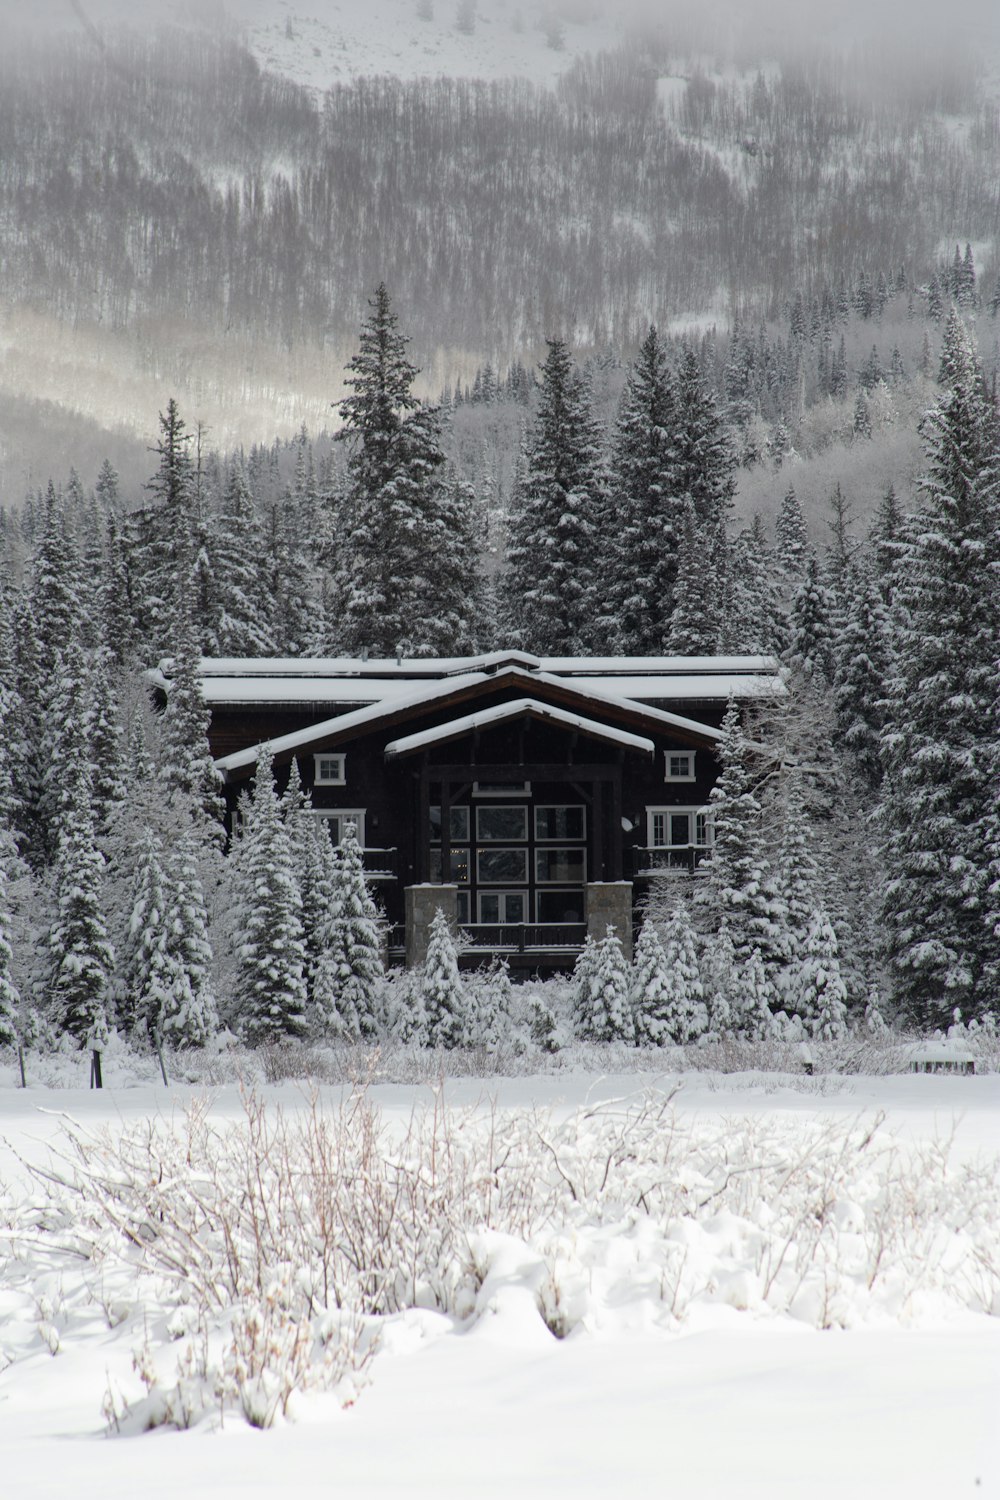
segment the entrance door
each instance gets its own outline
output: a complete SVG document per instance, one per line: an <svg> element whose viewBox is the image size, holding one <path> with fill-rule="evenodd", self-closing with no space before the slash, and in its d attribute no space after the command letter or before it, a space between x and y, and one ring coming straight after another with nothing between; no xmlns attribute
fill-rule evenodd
<svg viewBox="0 0 1000 1500"><path fill-rule="evenodd" d="M521 924L527 921L527 893L523 891L492 891L479 893L479 922L486 924Z"/></svg>

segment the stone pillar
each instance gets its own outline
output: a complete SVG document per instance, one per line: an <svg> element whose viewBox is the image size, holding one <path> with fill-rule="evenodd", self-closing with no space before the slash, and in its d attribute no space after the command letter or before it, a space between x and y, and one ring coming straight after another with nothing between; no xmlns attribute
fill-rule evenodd
<svg viewBox="0 0 1000 1500"><path fill-rule="evenodd" d="M633 887L631 882L622 881L618 882L591 882L586 885L585 912L588 936L599 942L605 937L607 926L612 924L621 943L626 960L631 962L633 947L632 919Z"/></svg>
<svg viewBox="0 0 1000 1500"><path fill-rule="evenodd" d="M458 932L457 905L458 886L454 884L428 884L405 887L405 959L407 968L413 968L423 963L426 957L430 928L438 908L442 908L454 935Z"/></svg>

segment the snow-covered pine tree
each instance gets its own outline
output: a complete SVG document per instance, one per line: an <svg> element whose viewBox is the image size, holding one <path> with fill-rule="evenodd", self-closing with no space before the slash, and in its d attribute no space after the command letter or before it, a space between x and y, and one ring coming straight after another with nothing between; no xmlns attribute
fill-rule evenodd
<svg viewBox="0 0 1000 1500"><path fill-rule="evenodd" d="M224 656L249 657L275 654L276 646L270 623L270 605L266 597L262 564L265 556L263 530L249 490L243 466L234 462L230 467L219 513L215 523L213 545L215 564L215 595L218 611L214 627L220 653Z"/></svg>
<svg viewBox="0 0 1000 1500"><path fill-rule="evenodd" d="M678 497L674 481L673 384L663 344L655 327L651 326L626 381L619 408L610 461L609 488L617 531L612 540L610 574L606 582L605 603L615 621L619 648L631 655L655 655L663 651L673 607L683 516L683 501Z"/></svg>
<svg viewBox="0 0 1000 1500"><path fill-rule="evenodd" d="M685 904L682 900L675 905L668 918L662 944L652 923L646 920L636 947L630 996L634 1015L637 1037L654 1045L672 1043L684 1045L704 1035L708 1021L695 935Z"/></svg>
<svg viewBox="0 0 1000 1500"><path fill-rule="evenodd" d="M157 470L146 486L151 503L129 515L126 547L140 651L149 660L156 660L170 646L178 605L189 608L186 596L192 563L198 551L195 472L190 450L194 435L187 431L175 399L170 397L165 414L160 412L160 438L154 450L159 459Z"/></svg>
<svg viewBox="0 0 1000 1500"><path fill-rule="evenodd" d="M424 1016L427 1046L451 1049L462 1045L466 1034L468 999L459 971L456 949L450 926L442 910L438 907L430 927L427 952L420 980L420 997Z"/></svg>
<svg viewBox="0 0 1000 1500"><path fill-rule="evenodd" d="M504 585L508 617L520 621L515 639L527 649L555 655L579 653L591 643L598 610L599 529L605 506L606 480L602 470L600 433L592 415L587 384L575 368L566 342L549 340L528 467L519 506L511 518Z"/></svg>
<svg viewBox="0 0 1000 1500"><path fill-rule="evenodd" d="M789 615L788 640L784 655L786 660L808 677L814 677L821 682L830 682L833 669L833 618L835 610L834 598L822 580L818 562L810 556L803 576L791 600Z"/></svg>
<svg viewBox="0 0 1000 1500"><path fill-rule="evenodd" d="M706 1040L718 1041L731 1033L734 1023L732 1002L737 966L737 959L728 923L724 919L718 930L706 943L702 966L708 1022L705 1034Z"/></svg>
<svg viewBox="0 0 1000 1500"><path fill-rule="evenodd" d="M644 922L635 946L629 989L629 1005L632 1012L637 1042L641 1045L659 1045L671 1037L666 1024L671 1001L670 978L662 943L654 923L648 919Z"/></svg>
<svg viewBox="0 0 1000 1500"><path fill-rule="evenodd" d="M737 967L733 977L731 996L731 1014L733 1031L750 1040L764 1040L773 1035L775 1027L773 1018L778 1008L778 995L769 977L759 948L754 947L745 961Z"/></svg>
<svg viewBox="0 0 1000 1500"><path fill-rule="evenodd" d="M731 699L724 717L717 751L721 774L709 798L714 825L714 841L710 854L700 867L705 879L700 883L697 898L713 929L725 921L738 962L745 961L754 947L759 947L768 963L780 960L780 936L775 926L774 894L762 834L762 813L749 768L750 751L735 702Z"/></svg>
<svg viewBox="0 0 1000 1500"><path fill-rule="evenodd" d="M946 390L922 424L927 464L924 513L900 548L896 572L893 665L882 742L885 770L881 808L887 885L883 914L897 1002L921 1025L943 1025L956 1004L973 1017L992 1005L996 940L988 892L998 783L996 769L997 642L1000 637L1000 594L994 581L1000 535L996 411L984 393L973 341L953 310L947 325Z"/></svg>
<svg viewBox="0 0 1000 1500"><path fill-rule="evenodd" d="M624 957L621 943L613 927L608 925L605 936L588 956L591 967L585 985L579 982L577 996L577 1025L579 1034L589 1040L601 1042L630 1042L634 1040L635 1030L629 999L629 969Z"/></svg>
<svg viewBox="0 0 1000 1500"><path fill-rule="evenodd" d="M469 988L469 1000L465 1042L467 1046L481 1048L491 1055L496 1054L508 1040L510 1035L513 992L508 965L505 959L495 957L488 967L478 974Z"/></svg>
<svg viewBox="0 0 1000 1500"><path fill-rule="evenodd" d="M782 499L776 524L776 554L777 566L789 597L794 593L805 572L809 551L808 534L801 507L793 487L789 487Z"/></svg>
<svg viewBox="0 0 1000 1500"><path fill-rule="evenodd" d="M60 824L55 872L56 916L48 939L51 965L50 993L57 1024L83 1046L102 1051L107 1035L105 996L115 960L103 914L102 890L104 861L96 843L93 823L91 766L85 752L74 756L65 767L64 815Z"/></svg>
<svg viewBox="0 0 1000 1500"><path fill-rule="evenodd" d="M681 521L673 606L666 634L665 649L668 655L713 655L718 650L721 610L719 598L720 581L712 576L710 550L700 529L693 501L690 497L685 500Z"/></svg>
<svg viewBox="0 0 1000 1500"><path fill-rule="evenodd" d="M795 1015L799 1016L812 1036L819 1040L837 1040L846 1030L847 992L840 969L836 935L824 911L818 908L814 913L808 930L802 958L793 975L785 997Z"/></svg>
<svg viewBox="0 0 1000 1500"><path fill-rule="evenodd" d="M95 826L99 840L105 837L118 809L127 797L127 765L121 711L107 653L99 651L92 663L87 683L85 706L85 729L89 753L94 770L93 795Z"/></svg>
<svg viewBox="0 0 1000 1500"><path fill-rule="evenodd" d="M891 670L888 614L877 585L868 575L849 569L843 580L846 596L841 605L841 624L833 639L834 697L839 741L847 751L864 785L874 792L881 783L883 771L881 745L883 721L883 701Z"/></svg>
<svg viewBox="0 0 1000 1500"><path fill-rule="evenodd" d="M417 372L406 356L407 339L400 333L384 284L369 301L370 315L361 331L359 352L349 361L346 383L352 392L339 406L343 427L338 435L349 444L349 488L344 512L339 593L343 611L339 627L345 650L387 655L445 655L468 644L474 612L474 530L468 488L446 482L438 410L421 404L411 391Z"/></svg>
<svg viewBox="0 0 1000 1500"><path fill-rule="evenodd" d="M190 610L183 602L176 616L171 634L174 646L166 706L160 722L160 779L168 794L189 802L221 841L224 806L221 795L221 779L209 752L208 735L210 716L202 692L200 670L201 654Z"/></svg>
<svg viewBox="0 0 1000 1500"><path fill-rule="evenodd" d="M307 995L305 977L306 958L301 925L301 897L288 836L280 817L269 747L262 747L258 758L253 805L253 815L242 852L243 872L248 900L235 980L235 998L240 1026L247 1040L254 1045L302 1036L306 1030Z"/></svg>
<svg viewBox="0 0 1000 1500"><path fill-rule="evenodd" d="M154 1038L162 1033L162 1019L174 982L174 961L169 942L169 902L161 841L150 828L145 828L137 849L133 877L132 905L121 956L122 997L119 1006L119 1022L128 1032L143 1030Z"/></svg>
<svg viewBox="0 0 1000 1500"><path fill-rule="evenodd" d="M18 1042L20 998L13 976L13 952L10 940L12 920L7 901L8 875L9 861L16 856L15 846L7 829L0 826L0 1046L13 1046Z"/></svg>
<svg viewBox="0 0 1000 1500"><path fill-rule="evenodd" d="M378 912L365 878L363 856L353 825L348 825L340 845L334 871L334 890L326 946L331 958L335 980L337 1009L342 1016L354 1018L362 1036L373 1037L377 1031L377 994L384 972L378 926Z"/></svg>
<svg viewBox="0 0 1000 1500"><path fill-rule="evenodd" d="M182 833L169 869L170 919L169 946L176 963L174 982L162 1016L162 1036L165 1041L177 1048L201 1047L207 1043L219 1025L211 974L213 954L208 935L208 921L204 891L199 870L199 836L190 824Z"/></svg>

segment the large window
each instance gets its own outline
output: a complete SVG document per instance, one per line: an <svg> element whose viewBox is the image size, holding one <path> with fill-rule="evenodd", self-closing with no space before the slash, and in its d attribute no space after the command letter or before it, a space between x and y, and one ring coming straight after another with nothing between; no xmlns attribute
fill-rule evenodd
<svg viewBox="0 0 1000 1500"><path fill-rule="evenodd" d="M507 843L527 840L528 832L527 808L523 806L486 805L476 807L476 836L478 842L498 842Z"/></svg>
<svg viewBox="0 0 1000 1500"><path fill-rule="evenodd" d="M535 823L535 836L537 841L558 841L562 842L582 840L586 837L585 807L577 805L539 805L534 809Z"/></svg>
<svg viewBox="0 0 1000 1500"><path fill-rule="evenodd" d="M449 840L453 843L470 843L470 808L466 805L452 805L449 810ZM442 814L440 805L432 805L429 810L431 843L441 842L442 824Z"/></svg>
<svg viewBox="0 0 1000 1500"><path fill-rule="evenodd" d="M470 881L470 850L466 847L452 847L449 851L450 872L446 879L446 883L465 885ZM439 848L430 850L430 879L432 883L441 883L445 878L442 874L443 851Z"/></svg>
<svg viewBox="0 0 1000 1500"><path fill-rule="evenodd" d="M538 848L535 852L535 863L536 879L539 884L561 884L568 885L583 884L586 879L586 856L584 848Z"/></svg>
<svg viewBox="0 0 1000 1500"><path fill-rule="evenodd" d="M525 848L477 849L477 879L480 884L498 885L503 884L527 884L528 868L528 854Z"/></svg>
<svg viewBox="0 0 1000 1500"><path fill-rule="evenodd" d="M353 825L356 836L361 847L365 848L365 809L313 809L313 815L321 819L326 823L333 842L339 844L342 840L349 825Z"/></svg>
<svg viewBox="0 0 1000 1500"><path fill-rule="evenodd" d="M484 892L478 896L479 921L484 924L523 923L527 920L527 893L522 891L509 892Z"/></svg>
<svg viewBox="0 0 1000 1500"><path fill-rule="evenodd" d="M712 841L712 830L709 810L705 808L668 807L670 808L648 808L648 846L652 848L708 848Z"/></svg>

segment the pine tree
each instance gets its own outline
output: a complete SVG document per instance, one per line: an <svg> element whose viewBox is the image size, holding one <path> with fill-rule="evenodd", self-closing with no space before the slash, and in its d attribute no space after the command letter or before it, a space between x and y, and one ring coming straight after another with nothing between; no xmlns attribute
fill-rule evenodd
<svg viewBox="0 0 1000 1500"><path fill-rule="evenodd" d="M922 1024L942 1024L956 1004L973 1017L993 1003L988 973L996 948L988 913L990 817L997 796L991 716L995 713L1000 599L990 576L997 565L998 484L995 412L985 400L974 346L954 311L947 328L949 386L923 426L928 472L923 482L926 509L900 550L897 571L893 678L889 685L882 745L886 771L881 812L885 833L883 856L888 880L883 912L897 1001Z"/></svg>
<svg viewBox="0 0 1000 1500"><path fill-rule="evenodd" d="M96 845L91 807L92 788L90 763L85 755L78 755L65 769L64 817L60 827L55 878L57 913L48 941L51 960L51 995L60 1026L83 1046L102 1051L107 1033L105 997L110 976L114 968L114 957L103 915L102 887L104 860Z"/></svg>
<svg viewBox="0 0 1000 1500"><path fill-rule="evenodd" d="M865 785L874 791L881 783L883 771L880 741L883 722L883 700L891 669L889 646L889 624L885 607L877 585L866 576L852 573L843 580L850 590L844 605L843 623L833 642L834 672L834 697L839 739L850 755Z"/></svg>
<svg viewBox="0 0 1000 1500"><path fill-rule="evenodd" d="M592 639L596 613L599 528L605 505L605 481L601 470L599 433L589 408L589 397L585 382L573 365L567 344L560 340L548 340L549 353L545 361L535 429L520 506L511 518L505 586L509 616L521 621L516 640L528 649L553 656L584 651Z"/></svg>
<svg viewBox="0 0 1000 1500"><path fill-rule="evenodd" d="M448 921L439 907L430 927L426 957L420 982L420 997L425 1018L427 1044L432 1047L454 1048L463 1045L467 1025L467 997L460 975L454 941Z"/></svg>
<svg viewBox="0 0 1000 1500"><path fill-rule="evenodd" d="M13 952L10 940L12 917L8 907L9 864L17 857L13 840L5 827L0 826L0 1047L17 1045L19 1027L18 1020L21 1001L13 976Z"/></svg>
<svg viewBox="0 0 1000 1500"><path fill-rule="evenodd" d="M719 588L722 581L713 576L710 556L699 528L693 501L689 497L684 503L673 610L670 617L665 644L666 654L680 656L713 655L719 647L720 619Z"/></svg>
<svg viewBox="0 0 1000 1500"><path fill-rule="evenodd" d="M188 1048L204 1046L217 1028L218 1018L211 977L212 951L208 935L208 922L204 892L198 866L198 838L194 827L188 826L182 833L170 871L171 918L169 936L171 952L176 961L175 979L162 1018L162 1037L174 1047Z"/></svg>
<svg viewBox="0 0 1000 1500"><path fill-rule="evenodd" d="M720 763L720 776L709 798L715 834L711 852L699 869L705 877L696 895L712 924L726 923L738 962L745 961L753 947L760 947L768 964L780 962L781 942L776 922L776 898L763 839L761 806L754 789L750 768L750 751L735 702L731 700L724 718L717 752Z"/></svg>
<svg viewBox="0 0 1000 1500"><path fill-rule="evenodd" d="M637 945L632 994L638 1036L656 1046L671 1042L682 1046L700 1038L707 1030L708 1018L694 932L684 902L678 902L669 916L662 945L651 923L645 923Z"/></svg>
<svg viewBox="0 0 1000 1500"><path fill-rule="evenodd" d="M385 286L380 284L369 304L371 314L361 331L360 350L349 363L346 383L353 393L340 403L341 436L350 446L341 585L343 614L339 626L347 650L387 655L447 655L468 647L474 610L474 531L469 489L446 480L438 411L421 405L411 391L417 372L406 356L407 339L400 335Z"/></svg>
<svg viewBox="0 0 1000 1500"><path fill-rule="evenodd" d="M491 1055L498 1053L509 1039L513 1001L513 994L508 965L505 959L495 957L487 969L479 974L470 989L465 1044L471 1047L481 1048Z"/></svg>
<svg viewBox="0 0 1000 1500"><path fill-rule="evenodd" d="M788 632L788 643L784 654L787 661L809 678L814 678L819 682L829 682L833 669L832 645L834 632L833 621L835 606L833 596L821 579L818 562L812 556L808 562L805 573L791 601Z"/></svg>
<svg viewBox="0 0 1000 1500"><path fill-rule="evenodd" d="M154 450L159 459L157 470L146 486L151 503L129 517L127 549L138 636L142 653L154 659L168 648L178 603L187 608L186 591L189 585L192 563L198 551L195 474L190 451L193 435L187 431L175 398L169 399L166 412L160 414L160 438Z"/></svg>
<svg viewBox="0 0 1000 1500"><path fill-rule="evenodd" d="M160 777L166 792L188 802L221 833L221 819L224 809L220 793L221 779L208 749L209 712L202 693L200 671L201 656L190 611L183 607L173 629L174 650L166 707L161 720L161 756Z"/></svg>
<svg viewBox="0 0 1000 1500"><path fill-rule="evenodd" d="M218 614L213 627L222 656L251 657L276 653L276 643L271 629L262 566L265 554L263 532L241 465L234 463L230 469L217 522L214 542L216 599Z"/></svg>
<svg viewBox="0 0 1000 1500"><path fill-rule="evenodd" d="M663 345L655 327L651 327L626 381L618 413L610 464L610 495L616 530L612 543L612 570L606 586L606 602L617 626L620 649L634 655L656 655L663 650L674 602L684 507L676 492L675 477L673 385Z"/></svg>
<svg viewBox="0 0 1000 1500"><path fill-rule="evenodd" d="M732 988L732 1024L735 1032L750 1040L763 1040L772 1036L775 1030L773 1016L778 1007L778 996L767 971L759 948L754 947L747 958L734 972Z"/></svg>
<svg viewBox="0 0 1000 1500"><path fill-rule="evenodd" d="M242 1031L252 1045L305 1035L306 1027L306 960L301 921L302 902L287 832L280 818L268 747L263 747L258 758L252 818L243 855L248 898L236 979L236 999Z"/></svg>
<svg viewBox="0 0 1000 1500"><path fill-rule="evenodd" d="M349 1017L363 1036L372 1038L377 1032L376 1004L378 988L384 975L378 927L378 913L365 879L363 857L354 829L349 825L340 845L334 871L334 883L331 917L326 933L326 946L332 960L337 1010L342 1017Z"/></svg>
<svg viewBox="0 0 1000 1500"><path fill-rule="evenodd" d="M603 939L595 945L591 957L592 965L584 995L583 987L579 987L577 1017L580 1034L590 1040L604 1042L634 1040L634 1024L629 1003L629 972L620 941L610 924Z"/></svg>
<svg viewBox="0 0 1000 1500"><path fill-rule="evenodd" d="M794 1012L802 1019L811 1035L818 1040L836 1040L846 1030L847 992L840 969L836 936L825 913L820 909L813 914L807 934L804 951L787 993Z"/></svg>

